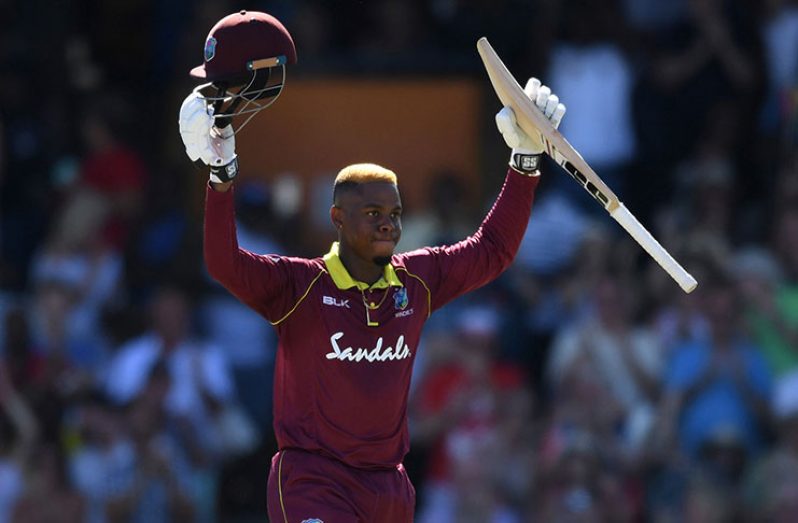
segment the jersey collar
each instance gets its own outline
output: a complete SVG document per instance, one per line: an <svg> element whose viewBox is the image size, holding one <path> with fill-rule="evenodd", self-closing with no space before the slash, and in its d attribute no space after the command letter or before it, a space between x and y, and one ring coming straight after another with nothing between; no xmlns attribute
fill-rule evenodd
<svg viewBox="0 0 798 523"><path fill-rule="evenodd" d="M344 266L339 256L339 242L333 242L330 251L323 258L328 271L332 278L337 288L343 290L355 287L360 290L373 289L381 289L393 286L398 287L403 287L403 283L399 280L394 268L391 264L385 266L383 276L376 282L372 285L353 279Z"/></svg>

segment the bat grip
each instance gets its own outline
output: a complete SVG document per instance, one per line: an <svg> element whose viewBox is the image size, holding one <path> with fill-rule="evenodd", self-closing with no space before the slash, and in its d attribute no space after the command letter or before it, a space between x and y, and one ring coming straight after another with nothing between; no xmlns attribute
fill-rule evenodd
<svg viewBox="0 0 798 523"><path fill-rule="evenodd" d="M634 239L678 284L686 293L692 292L698 284L695 278L684 269L635 217L621 202L610 214Z"/></svg>

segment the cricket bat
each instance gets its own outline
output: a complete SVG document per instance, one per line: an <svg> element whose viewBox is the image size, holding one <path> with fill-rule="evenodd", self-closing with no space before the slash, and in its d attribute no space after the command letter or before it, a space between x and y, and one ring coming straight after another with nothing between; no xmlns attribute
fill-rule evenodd
<svg viewBox="0 0 798 523"><path fill-rule="evenodd" d="M502 104L513 109L518 125L530 136L539 136L549 155L575 180L592 195L627 232L678 284L688 294L698 286L695 278L684 269L635 217L574 148L548 120L529 98L499 57L485 37L477 41L477 48L495 91Z"/></svg>

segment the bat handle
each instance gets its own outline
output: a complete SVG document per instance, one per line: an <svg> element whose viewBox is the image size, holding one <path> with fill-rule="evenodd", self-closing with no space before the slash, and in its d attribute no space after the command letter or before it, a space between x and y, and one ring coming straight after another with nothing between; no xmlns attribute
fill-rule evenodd
<svg viewBox="0 0 798 523"><path fill-rule="evenodd" d="M610 214L661 267L671 276L686 293L692 292L697 287L697 282L694 277L685 270L649 232L621 202Z"/></svg>

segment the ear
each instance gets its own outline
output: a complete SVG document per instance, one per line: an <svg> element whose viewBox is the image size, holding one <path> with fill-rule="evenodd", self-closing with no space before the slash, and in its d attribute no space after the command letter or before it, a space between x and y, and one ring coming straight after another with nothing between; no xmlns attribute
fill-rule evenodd
<svg viewBox="0 0 798 523"><path fill-rule="evenodd" d="M334 205L330 209L330 217L333 224L336 230L340 230L343 224L343 209Z"/></svg>

